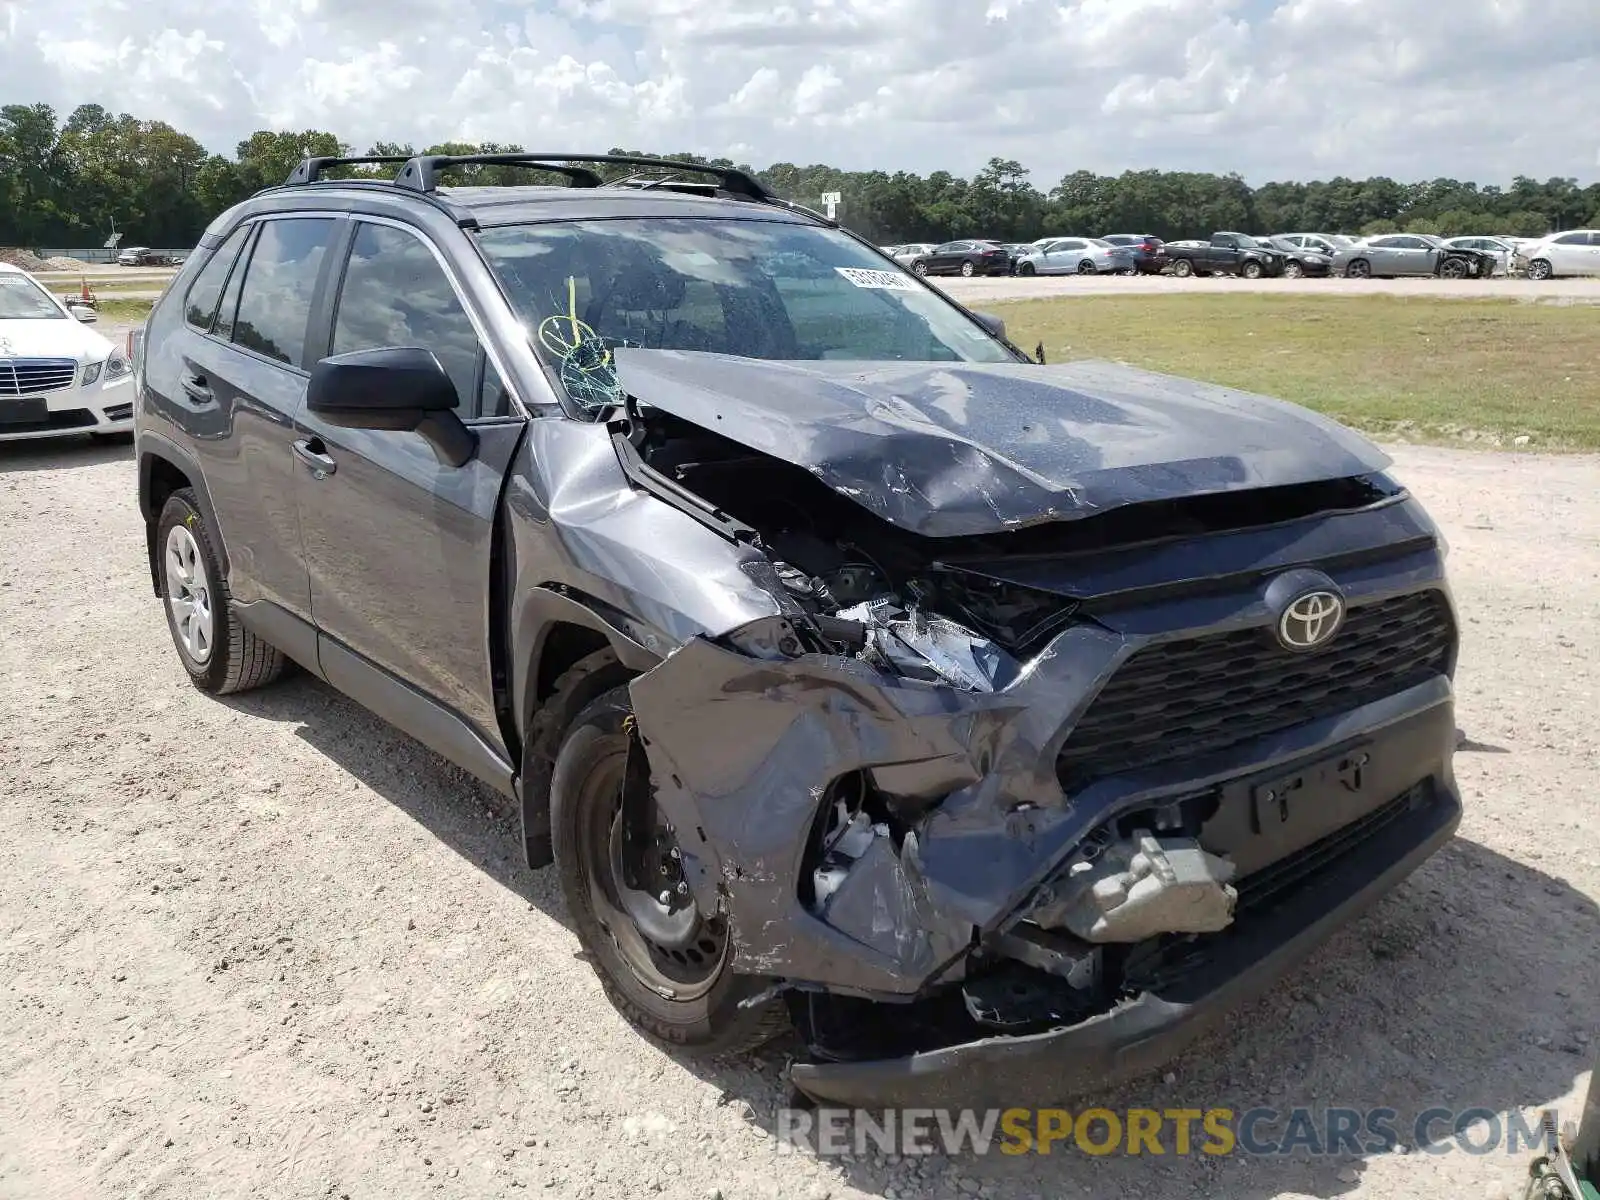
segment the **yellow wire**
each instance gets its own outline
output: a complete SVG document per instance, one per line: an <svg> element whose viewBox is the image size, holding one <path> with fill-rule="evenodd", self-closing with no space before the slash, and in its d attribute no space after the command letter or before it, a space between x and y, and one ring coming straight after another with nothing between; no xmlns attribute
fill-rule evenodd
<svg viewBox="0 0 1600 1200"><path fill-rule="evenodd" d="M574 347L581 345L582 339L576 315L575 275L568 275L569 310L568 314L574 341Z"/></svg>

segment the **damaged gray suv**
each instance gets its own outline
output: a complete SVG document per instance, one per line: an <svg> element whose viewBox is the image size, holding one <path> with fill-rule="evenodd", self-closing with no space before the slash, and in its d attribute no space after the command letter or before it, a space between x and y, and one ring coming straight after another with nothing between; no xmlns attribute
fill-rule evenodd
<svg viewBox="0 0 1600 1200"><path fill-rule="evenodd" d="M137 359L137 458L151 574L183 666L201 689L221 694L267 683L292 660L497 789L519 813L530 867L555 863L572 923L617 1010L650 1037L698 1054L737 1053L793 1026L807 1050L791 1076L815 1100L871 1105L1046 1102L1159 1063L1264 987L1450 839L1461 810L1452 768L1457 630L1439 533L1375 447L1333 421L1274 400L1100 361L1045 365L1010 344L999 321L969 312L859 239L736 171L613 155L395 159L395 177L328 178L354 160L317 160L218 218L152 314ZM441 186L487 161L556 173L540 186Z"/></svg>

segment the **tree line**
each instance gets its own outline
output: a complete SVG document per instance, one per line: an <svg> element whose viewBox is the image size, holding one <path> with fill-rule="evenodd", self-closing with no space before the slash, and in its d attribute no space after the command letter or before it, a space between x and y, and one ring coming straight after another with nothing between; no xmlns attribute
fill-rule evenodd
<svg viewBox="0 0 1600 1200"><path fill-rule="evenodd" d="M1385 177L1250 185L1236 174L1140 170L1109 176L1075 170L1044 191L1020 162L995 157L970 179L945 172L846 171L823 165L779 163L752 173L785 198L818 207L823 193L840 192L842 222L874 242L939 242L968 236L1027 242L1037 237L1132 232L1170 239L1207 236L1216 229L1268 234L1281 231L1479 233L1535 236L1557 229L1600 224L1600 182L1581 188L1575 178L1515 178L1508 188L1449 179L1404 183ZM63 122L48 104L0 106L0 245L43 247L99 246L115 231L126 245L192 247L211 217L264 187L282 183L301 158L359 153L330 131L255 132L228 155L209 153L197 140L164 122L111 113L97 103L78 106ZM409 144L377 143L366 154L515 152L516 145L447 143L415 149ZM532 179L524 168L479 166L458 169L452 181L497 183ZM340 175L390 177L393 168L346 167ZM732 167L730 160L669 153L670 157ZM614 178L627 172L609 168L600 173Z"/></svg>

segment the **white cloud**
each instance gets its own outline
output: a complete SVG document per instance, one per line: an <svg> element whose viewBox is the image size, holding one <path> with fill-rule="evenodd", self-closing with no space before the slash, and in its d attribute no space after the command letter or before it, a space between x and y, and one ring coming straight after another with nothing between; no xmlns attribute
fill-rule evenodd
<svg viewBox="0 0 1600 1200"><path fill-rule="evenodd" d="M1591 116L1600 106L1600 7L1592 0L1422 0L721 0L256 0L221 7L208 0L170 0L159 6L116 0L0 0L0 101L49 101L63 116L82 101L168 121L224 152L258 127L329 128L361 149L376 140L489 139L560 148L636 145L734 155L761 165L780 160L971 174L993 155L1020 158L1046 188L1067 169L1156 168L1239 171L1252 180L1383 173L1406 179L1443 175L1506 183L1514 174L1595 176L1600 143Z"/></svg>

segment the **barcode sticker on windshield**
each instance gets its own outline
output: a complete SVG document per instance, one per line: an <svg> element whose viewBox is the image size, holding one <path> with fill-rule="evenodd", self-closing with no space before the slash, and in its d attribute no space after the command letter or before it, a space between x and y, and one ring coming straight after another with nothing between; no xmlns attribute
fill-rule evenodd
<svg viewBox="0 0 1600 1200"><path fill-rule="evenodd" d="M918 290L917 284L910 277L895 272L869 269L835 267L838 273L857 287L871 289L913 291Z"/></svg>

